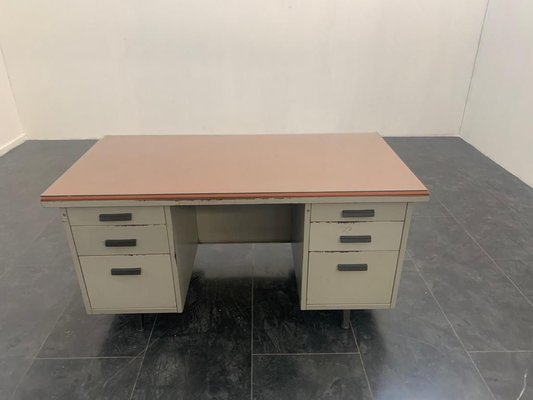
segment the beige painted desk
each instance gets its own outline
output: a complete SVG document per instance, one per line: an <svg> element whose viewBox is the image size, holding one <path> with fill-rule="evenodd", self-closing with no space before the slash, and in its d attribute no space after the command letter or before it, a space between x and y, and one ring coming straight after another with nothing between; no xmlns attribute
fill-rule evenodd
<svg viewBox="0 0 533 400"><path fill-rule="evenodd" d="M40 196L45 207L60 207L87 313L142 313L183 311L198 243L259 242L291 242L301 310L392 308L396 301L413 204L428 199L429 192L377 133L367 134L164 136L108 136L99 141L62 176Z"/></svg>

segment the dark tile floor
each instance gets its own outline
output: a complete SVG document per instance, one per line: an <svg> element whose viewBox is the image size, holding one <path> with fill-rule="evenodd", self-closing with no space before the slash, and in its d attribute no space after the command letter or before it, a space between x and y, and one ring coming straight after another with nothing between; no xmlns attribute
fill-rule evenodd
<svg viewBox="0 0 533 400"><path fill-rule="evenodd" d="M88 316L84 313L66 243L56 210L40 208L37 196L94 142L90 141L29 141L0 158L0 399L410 399L533 399L533 284L533 191L459 138L396 138L387 140L411 168L432 190L432 201L416 208L397 309L352 312L352 330L340 330L340 312L299 312L289 246L272 244L201 246L184 314L149 316L145 332L136 332L132 316Z"/></svg>

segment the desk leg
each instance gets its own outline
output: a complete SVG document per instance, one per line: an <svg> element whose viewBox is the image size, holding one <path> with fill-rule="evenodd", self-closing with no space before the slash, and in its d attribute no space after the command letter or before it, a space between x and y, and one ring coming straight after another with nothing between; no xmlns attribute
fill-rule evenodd
<svg viewBox="0 0 533 400"><path fill-rule="evenodd" d="M197 249L198 239L196 208L192 206L166 206L165 211L170 248L171 260L174 276L174 284L176 292L177 309L178 313L183 312L193 268Z"/></svg>
<svg viewBox="0 0 533 400"><path fill-rule="evenodd" d="M144 314L138 314L136 315L135 316L135 327L137 331L143 331L144 329Z"/></svg>
<svg viewBox="0 0 533 400"><path fill-rule="evenodd" d="M344 329L349 329L350 325L350 310L343 310L342 313L342 319L341 328Z"/></svg>

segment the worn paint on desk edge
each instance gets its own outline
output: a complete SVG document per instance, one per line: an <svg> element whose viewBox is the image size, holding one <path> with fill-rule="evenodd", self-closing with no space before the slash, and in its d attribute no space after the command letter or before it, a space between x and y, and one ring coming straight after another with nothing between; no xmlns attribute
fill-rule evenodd
<svg viewBox="0 0 533 400"><path fill-rule="evenodd" d="M163 200L210 200L233 199L265 199L314 197L318 198L325 197L363 197L367 196L374 197L394 197L429 196L429 191L389 191L343 192L315 192L293 193L232 193L210 194L155 194L107 195L76 195L70 196L66 195L42 196L40 198L41 202L67 201L86 201L109 200L135 200L140 201Z"/></svg>

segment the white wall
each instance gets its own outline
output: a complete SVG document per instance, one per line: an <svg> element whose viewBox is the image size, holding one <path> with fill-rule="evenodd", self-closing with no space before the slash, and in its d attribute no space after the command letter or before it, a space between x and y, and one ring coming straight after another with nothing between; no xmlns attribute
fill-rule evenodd
<svg viewBox="0 0 533 400"><path fill-rule="evenodd" d="M19 118L17 110L9 82L8 76L5 68L1 50L0 52L0 155L2 155L17 145L23 142L25 137Z"/></svg>
<svg viewBox="0 0 533 400"><path fill-rule="evenodd" d="M533 3L529 0L490 0L470 93L462 129L462 137L495 161L533 187Z"/></svg>
<svg viewBox="0 0 533 400"><path fill-rule="evenodd" d="M379 131L386 135L441 135L458 134L483 16L487 0L279 0L258 1L240 0L91 0L14 1L0 0L0 38L21 118L31 138L83 138L112 133L185 133L312 132Z"/></svg>

